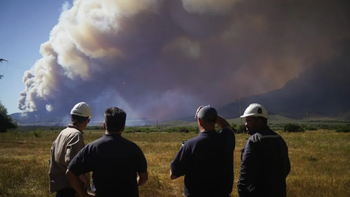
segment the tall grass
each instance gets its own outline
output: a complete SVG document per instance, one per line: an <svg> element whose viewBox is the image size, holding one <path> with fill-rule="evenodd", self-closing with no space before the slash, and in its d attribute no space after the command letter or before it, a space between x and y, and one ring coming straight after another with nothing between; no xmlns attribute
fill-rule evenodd
<svg viewBox="0 0 350 197"><path fill-rule="evenodd" d="M292 168L287 180L288 197L310 196L319 197L350 197L350 134L331 131L317 130L319 131L308 131L304 133L281 133L289 147L289 151ZM25 133L18 132L4 133L0 133L0 197L42 197L55 196L48 192L48 160L50 156L50 145L58 134L58 131L33 131ZM169 163L174 157L181 145L181 142L197 135L196 133L155 133L127 133L123 134L124 137L135 142L141 147L144 152L148 162L149 180L144 186L140 187L140 197L174 197L183 196L183 177L173 181L169 179ZM239 175L240 161L240 150L244 145L248 134L236 134L236 146L234 158L235 185L232 196L237 196L236 184ZM93 141L103 135L103 131L87 131L84 136L86 143Z"/></svg>

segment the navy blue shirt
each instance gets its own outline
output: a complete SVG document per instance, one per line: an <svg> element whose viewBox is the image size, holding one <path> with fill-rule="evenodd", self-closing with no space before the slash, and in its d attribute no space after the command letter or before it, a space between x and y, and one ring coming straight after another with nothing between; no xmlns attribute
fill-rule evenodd
<svg viewBox="0 0 350 197"><path fill-rule="evenodd" d="M147 172L147 163L144 155L141 149L134 143L126 139L119 135L106 134L106 135L87 145L79 152L69 164L68 169L78 176L78 175L92 171L93 183L96 189L96 197L115 196L138 197L137 173L143 173Z"/></svg>
<svg viewBox="0 0 350 197"><path fill-rule="evenodd" d="M184 175L184 192L186 196L217 197L225 196L226 197L232 192L233 180L233 153L235 146L235 137L233 131L227 128L217 133L215 130L211 131L206 131L199 133L199 135L189 140L182 146L172 162L170 166L172 171L172 174L179 177Z"/></svg>
<svg viewBox="0 0 350 197"><path fill-rule="evenodd" d="M248 138L244 148L242 151L241 160L241 167L239 180L237 185L238 187L238 193L240 197L258 197L262 196L277 197L286 197L286 178L290 171L290 164L287 145L281 136L274 132L268 127L267 127L262 130L252 135Z"/></svg>

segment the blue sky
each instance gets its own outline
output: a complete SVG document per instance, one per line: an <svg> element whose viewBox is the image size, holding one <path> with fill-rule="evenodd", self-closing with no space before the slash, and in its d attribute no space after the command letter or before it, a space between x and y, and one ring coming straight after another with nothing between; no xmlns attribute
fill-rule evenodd
<svg viewBox="0 0 350 197"><path fill-rule="evenodd" d="M19 112L18 103L19 93L24 90L24 85L22 81L23 73L31 68L37 60L43 56L39 53L40 45L48 40L51 29L57 24L62 9L62 5L67 1L61 0L33 0L29 1L25 0L1 0L0 21L1 26L0 31L0 57L9 61L7 62L3 62L0 66L0 74L5 75L0 81L0 99L2 103L7 109L9 114L16 112Z"/></svg>

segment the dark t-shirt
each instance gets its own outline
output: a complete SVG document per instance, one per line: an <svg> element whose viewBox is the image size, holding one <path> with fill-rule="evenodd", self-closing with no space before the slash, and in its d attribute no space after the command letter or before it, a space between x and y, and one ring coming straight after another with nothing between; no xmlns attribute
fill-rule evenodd
<svg viewBox="0 0 350 197"><path fill-rule="evenodd" d="M186 196L217 197L225 196L226 197L232 192L233 180L233 153L235 146L235 136L231 129L224 129L219 133L215 131L206 131L199 133L199 135L187 141L180 149L175 158L171 163L171 167L172 173L176 176L181 176L185 175L184 184L184 192Z"/></svg>
<svg viewBox="0 0 350 197"><path fill-rule="evenodd" d="M249 137L242 152L241 159L242 160L239 180L237 184L239 197L257 197L261 196L280 197L286 196L286 178L290 171L290 163L288 153L288 148L283 138L268 127Z"/></svg>
<svg viewBox="0 0 350 197"><path fill-rule="evenodd" d="M96 188L96 196L100 197L109 196L117 196L138 197L137 173L143 173L147 172L147 163L144 155L141 149L134 143L118 135L107 134L97 140L89 144L80 151L69 164L68 169L78 176L81 174L92 171L93 183Z"/></svg>

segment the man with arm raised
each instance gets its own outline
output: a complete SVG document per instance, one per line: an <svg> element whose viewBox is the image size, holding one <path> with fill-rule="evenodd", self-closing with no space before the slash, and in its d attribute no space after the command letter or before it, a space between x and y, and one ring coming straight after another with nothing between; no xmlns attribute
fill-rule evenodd
<svg viewBox="0 0 350 197"><path fill-rule="evenodd" d="M218 115L216 109L208 105L209 106L200 106L197 110L195 116L200 131L199 135L191 139L184 143L173 160L170 165L170 178L175 179L181 176L185 176L184 181L184 194L189 197L227 197L231 195L233 184L233 153L235 146L235 135L229 123L225 119ZM215 131L215 125L217 125L221 128L220 132Z"/></svg>

